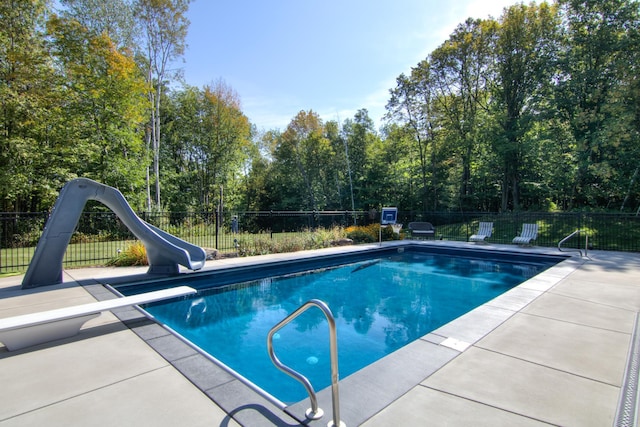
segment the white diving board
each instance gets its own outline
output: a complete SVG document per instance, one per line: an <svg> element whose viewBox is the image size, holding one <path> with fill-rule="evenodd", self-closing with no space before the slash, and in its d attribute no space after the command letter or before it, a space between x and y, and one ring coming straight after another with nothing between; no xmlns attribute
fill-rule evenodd
<svg viewBox="0 0 640 427"><path fill-rule="evenodd" d="M51 341L73 336L79 333L80 329L85 322L100 315L104 311L178 297L197 293L196 289L186 286L180 286L156 291L80 305L0 319L0 341L11 351Z"/></svg>

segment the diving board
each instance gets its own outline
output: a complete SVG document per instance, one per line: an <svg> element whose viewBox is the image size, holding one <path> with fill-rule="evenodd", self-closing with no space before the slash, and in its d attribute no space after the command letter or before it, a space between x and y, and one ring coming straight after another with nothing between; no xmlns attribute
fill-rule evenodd
<svg viewBox="0 0 640 427"><path fill-rule="evenodd" d="M196 289L186 286L172 288L129 296L80 305L0 319L0 341L11 351L51 341L70 337L78 334L83 324L89 320L99 316L102 312L118 308L148 303L197 293Z"/></svg>

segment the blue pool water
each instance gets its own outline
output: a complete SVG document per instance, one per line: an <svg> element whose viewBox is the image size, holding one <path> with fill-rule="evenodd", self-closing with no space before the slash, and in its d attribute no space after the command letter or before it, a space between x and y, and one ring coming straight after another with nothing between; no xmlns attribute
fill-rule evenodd
<svg viewBox="0 0 640 427"><path fill-rule="evenodd" d="M302 385L275 368L268 357L266 339L271 328L310 299L319 299L327 303L336 319L338 342L340 379L345 377L383 357L499 295L551 265L547 263L506 262L409 251L312 272L300 273L201 290L195 297L173 302L152 304L145 309L156 318L211 355L282 401L289 403L304 399L307 395ZM274 350L280 360L308 377L316 391L330 385L329 327L320 309L311 308L282 329L274 337ZM202 288L202 278L196 286Z"/></svg>

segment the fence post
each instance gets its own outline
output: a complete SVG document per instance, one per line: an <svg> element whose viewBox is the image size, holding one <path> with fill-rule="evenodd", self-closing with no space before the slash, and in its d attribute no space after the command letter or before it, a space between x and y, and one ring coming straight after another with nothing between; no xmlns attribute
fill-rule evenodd
<svg viewBox="0 0 640 427"><path fill-rule="evenodd" d="M215 248L217 251L218 247L218 241L219 221L219 209L220 208L216 207L215 214L215 220L214 218L215 226Z"/></svg>

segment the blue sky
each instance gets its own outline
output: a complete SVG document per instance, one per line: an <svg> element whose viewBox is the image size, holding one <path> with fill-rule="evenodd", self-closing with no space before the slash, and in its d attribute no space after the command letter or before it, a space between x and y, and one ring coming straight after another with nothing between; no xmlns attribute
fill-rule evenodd
<svg viewBox="0 0 640 427"><path fill-rule="evenodd" d="M187 39L188 46L182 66L187 84L202 87L221 79L239 94L243 111L259 130L284 129L300 110L314 110L325 120L337 120L341 123L365 107L376 124L380 124L391 89L395 86L395 78L408 71L447 39L457 25L469 17L478 18L499 17L504 7L515 4L516 0L289 0L195 0L190 6L188 17L191 22Z"/></svg>

